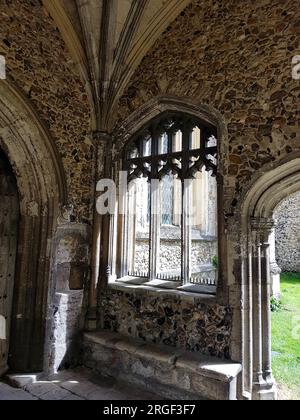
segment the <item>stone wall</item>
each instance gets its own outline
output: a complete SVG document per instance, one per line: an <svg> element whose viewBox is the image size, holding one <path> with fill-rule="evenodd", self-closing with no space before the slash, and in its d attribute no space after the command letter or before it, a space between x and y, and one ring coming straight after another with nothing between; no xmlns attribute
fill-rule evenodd
<svg viewBox="0 0 300 420"><path fill-rule="evenodd" d="M182 275L180 270L182 254L181 241L179 240L168 240L162 239L160 245L160 253L159 270L163 273L171 272L178 276ZM212 259L218 255L217 244L216 240L194 240L192 243L191 257L192 261L192 271L194 272L193 268L198 269L202 265L207 265L212 264ZM141 272L148 272L149 268L149 240L145 239L146 240L137 240L136 244L135 259L135 263L136 271Z"/></svg>
<svg viewBox="0 0 300 420"><path fill-rule="evenodd" d="M276 233L276 255L277 263L283 272L300 272L300 222L299 224L300 216L300 195L299 193L288 198L278 206L274 215L277 222Z"/></svg>
<svg viewBox="0 0 300 420"><path fill-rule="evenodd" d="M223 281L230 283L229 301L235 306L236 318L240 317L240 291L241 225L238 211L242 199L252 184L254 178L294 153L300 151L300 104L299 100L300 83L292 78L291 64L293 56L300 54L300 10L295 1L265 0L254 2L239 0L193 0L158 40L137 69L119 103L115 127L121 127L124 120L148 102L160 96L172 95L181 99L186 98L201 105L206 105L217 111L226 130L220 144L221 158L220 168L224 184L224 200L221 204L228 235L231 243L226 245L231 253L231 263L236 265L230 269L230 281L224 276ZM111 293L105 308L107 321L106 326L124 333L127 322L135 335L139 328L146 339L151 340L152 336L144 325L145 321L138 310L132 310L132 295ZM154 299L154 309L150 307L151 318L149 331L154 328L163 334L169 321L174 330L173 340L177 340L177 345L187 346L186 338L180 339L185 322L175 323L164 317L164 328L160 329L157 324L161 317L157 304L161 298ZM189 329L186 337L190 336L199 340L201 349L207 349L207 344L200 339L218 328L218 323L209 317L209 311L206 307L201 311L191 305L190 309L196 317L211 319L211 324L202 323L198 331L200 337ZM241 344L240 327L237 322L231 346L237 359L241 356ZM181 317L182 310L178 301L174 297L170 302L174 312L178 311ZM149 297L144 297L145 305L151 305ZM115 308L122 308L120 314Z"/></svg>
<svg viewBox="0 0 300 420"><path fill-rule="evenodd" d="M78 353L80 346L79 342L84 323L86 305L84 291L87 287L89 276L89 250L87 237L89 233L86 225L75 224L61 221L57 231L55 242L55 254L54 263L52 269L55 287L52 291L52 295L50 299L51 304L49 310L49 315L52 320L49 333L49 349L47 367L51 372L56 372L60 369L76 364L78 360Z"/></svg>
<svg viewBox="0 0 300 420"><path fill-rule="evenodd" d="M47 256L51 257L49 250L53 250L52 266L49 271L45 290L49 292L47 322L47 339L45 368L54 370L71 363L76 359L76 343L83 325L83 309L84 289L89 277L89 247L91 240L89 226L92 221L94 162L94 150L91 138L91 129L90 106L84 84L80 81L79 73L56 26L40 0L0 0L0 52L6 59L8 83L15 86L18 93L25 98L24 102L33 108L38 119L45 128L54 144L60 158L54 163L61 167L66 180L68 206L64 209L58 222L59 228L56 235L41 229L33 239L38 244L41 235L47 235ZM44 177L45 187L44 195L52 194L47 176L54 177L53 173L38 173L35 177ZM24 166L39 159L38 146L39 139L34 142L33 151ZM57 210L42 208L43 214L55 215ZM20 116L15 115L18 125L22 124ZM25 244L22 250L23 254L30 244ZM33 138L38 137L39 133L32 133ZM52 283L48 282L52 272ZM12 156L13 160L21 157ZM34 186L27 185L28 190ZM53 219L53 227L57 223ZM27 304L29 295L27 290Z"/></svg>
<svg viewBox="0 0 300 420"><path fill-rule="evenodd" d="M224 282L231 284L227 307L195 297L187 299L170 292L107 291L103 304L106 329L152 342L225 357L230 357L230 346L235 345L237 358L241 355L241 328L236 321L236 337L231 337L233 311L240 316L241 311L240 274L240 216L236 210L254 178L282 160L300 151L300 100L300 82L292 79L291 65L292 57L300 53L300 12L298 3L292 0L262 0L255 2L240 0L192 0L190 4L157 41L134 74L116 110L116 129L135 110L160 95L171 95L216 109L228 131L221 140L221 178L224 182L224 201L220 207L224 213L228 238L230 280L224 275ZM93 164L93 148L89 134L90 108L83 84L56 27L39 0L0 0L0 53L6 56L9 78L17 85L36 110L40 118L51 134L62 160L69 190L69 200L75 204L69 222L88 224L91 219ZM81 259L80 255L72 254L69 260L57 260L54 273L59 273L59 290L54 301L56 330L65 329L64 316L72 320L70 328L80 324L80 299L67 303L64 296L82 286L89 257ZM68 234L62 242L66 248L79 245L75 237ZM83 239L88 243L90 234Z"/></svg>
<svg viewBox="0 0 300 420"><path fill-rule="evenodd" d="M50 340L50 349L47 369L51 372L56 372L61 369L68 368L75 365L78 361L78 356L80 348L80 335L79 333L82 329L82 315L83 291L77 290L79 291L60 292L56 293L53 305L53 320Z"/></svg>
<svg viewBox="0 0 300 420"><path fill-rule="evenodd" d="M241 194L247 190L251 178L265 165L276 161L300 149L299 134L300 104L299 100L300 82L292 79L291 63L293 56L300 54L300 29L299 22L300 14L298 5L295 1L265 0L254 2L240 0L194 0L168 28L141 63L119 103L118 125L133 112L150 100L160 95L172 95L182 98L189 98L200 104L209 105L218 111L228 129L228 143L221 149L229 153L224 162L225 193L228 198L228 212L235 211Z"/></svg>
<svg viewBox="0 0 300 420"><path fill-rule="evenodd" d="M93 147L90 136L90 107L84 85L80 79L78 70L72 61L62 38L53 21L39 0L0 0L0 55L5 55L8 75L24 94L36 109L40 118L51 133L62 160L67 180L67 184L69 191L69 201L74 204L74 212L72 216L74 220L85 223L91 219L93 159Z"/></svg>
<svg viewBox="0 0 300 420"><path fill-rule="evenodd" d="M105 329L127 336L138 338L150 343L163 344L195 352L199 352L215 356L229 358L230 354L229 348L232 319L232 314L229 308L211 303L206 303L196 297L185 298L178 295L158 292L132 291L126 292L109 290L103 301L103 307L105 323Z"/></svg>

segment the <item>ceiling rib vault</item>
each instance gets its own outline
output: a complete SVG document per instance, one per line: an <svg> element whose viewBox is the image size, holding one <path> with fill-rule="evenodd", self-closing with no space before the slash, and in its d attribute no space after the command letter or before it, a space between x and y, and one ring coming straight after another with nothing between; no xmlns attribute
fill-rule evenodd
<svg viewBox="0 0 300 420"><path fill-rule="evenodd" d="M137 67L159 37L192 0L43 0L43 4L55 22L68 48L84 82L91 101L93 112L93 130L109 131L112 123L112 115L120 97L123 93Z"/></svg>

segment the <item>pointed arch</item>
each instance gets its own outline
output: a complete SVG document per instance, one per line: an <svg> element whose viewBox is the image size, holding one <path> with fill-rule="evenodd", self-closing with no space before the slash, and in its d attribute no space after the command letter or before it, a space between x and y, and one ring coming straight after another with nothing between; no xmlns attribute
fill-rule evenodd
<svg viewBox="0 0 300 420"><path fill-rule="evenodd" d="M13 169L17 182L20 200L20 223L18 237L18 248L12 319L10 347L10 367L17 371L43 371L45 341L47 324L49 319L48 307L51 290L51 278L52 240L55 234L58 215L61 207L68 201L65 177L61 161L53 140L30 103L9 79L0 83L0 146L8 158Z"/></svg>
<svg viewBox="0 0 300 420"><path fill-rule="evenodd" d="M223 117L217 110L210 106L203 104L199 101L171 95L160 95L147 102L133 113L117 127L113 133L112 137L115 148L121 152L122 148L142 129L158 117L166 113L179 113L195 117L203 122L213 126L217 129L218 145L218 154L220 157L218 164L217 177L217 200L220 211L218 211L218 234L219 256L221 263L222 269L219 274L217 297L219 304L228 304L228 282L227 253L225 227L225 219L223 210L224 192L223 178L224 172L224 164L228 155L228 131Z"/></svg>
<svg viewBox="0 0 300 420"><path fill-rule="evenodd" d="M277 399L276 385L272 373L271 337L270 293L271 281L270 256L270 239L275 227L273 216L274 211L278 204L290 195L300 190L300 153L295 153L283 160L264 167L249 186L242 202L241 211L241 259L241 300L243 304L240 321L241 325L242 358L244 362L243 379L243 394L253 399Z"/></svg>
<svg viewBox="0 0 300 420"><path fill-rule="evenodd" d="M244 200L243 213L244 217L251 215L251 217L272 217L275 207L288 196L300 190L300 155L298 156L294 154L292 158L288 158L281 162L275 167L271 167L269 171L264 174L259 178L248 192Z"/></svg>

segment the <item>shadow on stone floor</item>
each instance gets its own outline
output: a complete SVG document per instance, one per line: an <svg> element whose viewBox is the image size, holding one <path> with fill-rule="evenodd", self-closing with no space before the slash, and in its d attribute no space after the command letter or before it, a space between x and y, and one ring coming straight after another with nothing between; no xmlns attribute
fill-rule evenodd
<svg viewBox="0 0 300 420"><path fill-rule="evenodd" d="M3 382L0 383L0 400L93 400L104 401L108 400L113 401L156 400L161 399L156 395L152 394L127 384L122 384L118 383L112 378L105 378L97 375L85 368L78 368L73 370L59 372L58 374L52 375L46 378L38 377L31 375L11 375L8 377L9 383L14 385L13 387Z"/></svg>

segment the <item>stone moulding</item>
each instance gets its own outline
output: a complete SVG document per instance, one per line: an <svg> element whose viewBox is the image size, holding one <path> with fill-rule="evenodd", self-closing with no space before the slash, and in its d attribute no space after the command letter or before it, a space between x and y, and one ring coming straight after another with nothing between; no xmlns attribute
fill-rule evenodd
<svg viewBox="0 0 300 420"><path fill-rule="evenodd" d="M164 3L163 7L159 9L152 18L143 32L137 38L137 32L131 34L131 36L128 36L129 28L124 31L124 41L119 44L120 48L119 49L115 67L110 84L110 94L108 99L110 104L109 111L115 110L117 102L121 96L138 66L141 62L143 58L148 52L164 30L171 22L175 20L180 13L187 7L191 0L170 0ZM114 113L110 112L109 124ZM124 50L128 52L124 56Z"/></svg>
<svg viewBox="0 0 300 420"><path fill-rule="evenodd" d="M40 119L37 112L30 101L28 99L8 76L7 80L1 82L0 98L7 98L6 104L7 103L11 102L20 112L19 116L23 114L25 116L27 113L27 117L30 124L35 127L33 133L43 139L44 144L48 154L55 174L55 179L57 182L57 187L56 189L60 198L60 201L63 205L67 203L67 194L68 196L66 178L63 166L60 157L50 133L43 122ZM17 116L16 114L10 121L6 119L7 127L13 127L12 123ZM5 110L4 106L1 110ZM22 120L19 117L19 122Z"/></svg>
<svg viewBox="0 0 300 420"><path fill-rule="evenodd" d="M208 123L217 127L222 138L222 139L218 139L218 144L220 145L223 138L228 136L225 122L221 114L217 110L212 107L187 98L178 97L171 95L160 95L149 101L130 115L116 130L113 134L114 139L122 138L123 143L141 129L147 123L159 115L167 111L176 111L190 114ZM126 136L124 140L124 135Z"/></svg>
<svg viewBox="0 0 300 420"><path fill-rule="evenodd" d="M83 81L92 106L92 126L97 127L96 106L93 97L93 92L89 75L89 65L87 57L79 37L66 13L62 3L58 0L43 0L43 4L55 22L69 50L75 65L78 69L80 73L82 81Z"/></svg>

